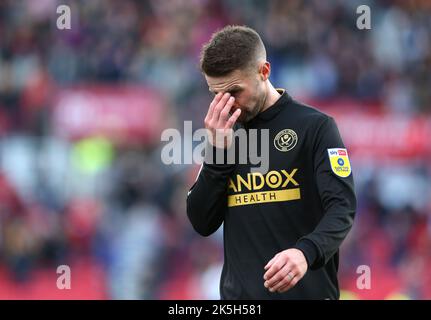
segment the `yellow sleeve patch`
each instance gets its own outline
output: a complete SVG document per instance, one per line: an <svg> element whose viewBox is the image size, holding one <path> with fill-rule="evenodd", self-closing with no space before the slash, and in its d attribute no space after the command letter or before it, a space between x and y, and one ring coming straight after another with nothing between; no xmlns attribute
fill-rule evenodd
<svg viewBox="0 0 431 320"><path fill-rule="evenodd" d="M332 149L328 149L328 153L331 167L332 171L338 176L343 178L348 177L351 173L351 166L350 161L348 155L347 149L343 148L330 148Z"/></svg>

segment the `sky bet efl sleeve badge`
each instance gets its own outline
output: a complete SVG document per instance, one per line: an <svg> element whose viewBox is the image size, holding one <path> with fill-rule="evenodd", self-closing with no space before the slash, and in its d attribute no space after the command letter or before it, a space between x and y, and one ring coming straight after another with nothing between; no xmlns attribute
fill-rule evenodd
<svg viewBox="0 0 431 320"><path fill-rule="evenodd" d="M337 175L344 178L349 176L351 173L351 167L350 162L348 156L347 149L341 148L330 148L332 149L328 149L328 153L331 166L333 172Z"/></svg>

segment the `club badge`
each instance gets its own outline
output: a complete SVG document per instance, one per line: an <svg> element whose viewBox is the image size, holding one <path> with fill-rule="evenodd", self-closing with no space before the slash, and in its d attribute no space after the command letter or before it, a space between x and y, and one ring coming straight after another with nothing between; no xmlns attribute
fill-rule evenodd
<svg viewBox="0 0 431 320"><path fill-rule="evenodd" d="M298 137L296 133L296 132L291 129L284 129L277 134L274 140L274 144L277 150L281 151L282 152L286 152L292 150L296 145L298 141Z"/></svg>

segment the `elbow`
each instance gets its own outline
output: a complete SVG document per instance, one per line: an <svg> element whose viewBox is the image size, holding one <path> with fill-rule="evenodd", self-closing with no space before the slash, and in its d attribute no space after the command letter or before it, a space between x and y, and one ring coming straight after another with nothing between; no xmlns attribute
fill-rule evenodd
<svg viewBox="0 0 431 320"><path fill-rule="evenodd" d="M187 215L190 222L194 230L199 234L204 237L207 237L213 234L216 230L208 223L205 220L202 216L201 212L196 212L190 208L188 201L187 203Z"/></svg>
<svg viewBox="0 0 431 320"><path fill-rule="evenodd" d="M200 235L204 237L208 237L214 233L216 231L204 226L201 226L193 225L194 230Z"/></svg>
<svg viewBox="0 0 431 320"><path fill-rule="evenodd" d="M216 231L208 225L202 222L198 221L197 221L194 219L189 215L188 216L194 230L199 234L204 237L207 237L211 235Z"/></svg>

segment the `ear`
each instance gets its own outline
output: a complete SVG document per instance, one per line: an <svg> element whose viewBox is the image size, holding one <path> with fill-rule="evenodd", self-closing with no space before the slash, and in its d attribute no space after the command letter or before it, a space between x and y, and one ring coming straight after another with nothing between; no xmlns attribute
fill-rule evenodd
<svg viewBox="0 0 431 320"><path fill-rule="evenodd" d="M266 61L265 62L261 64L259 72L260 78L264 81L265 81L269 78L271 69L270 63Z"/></svg>

